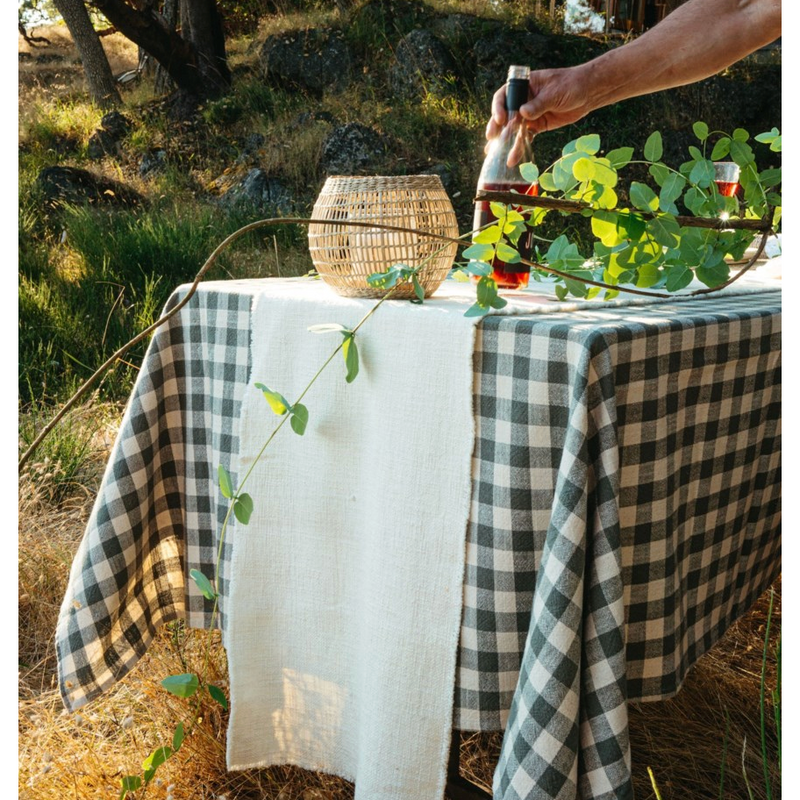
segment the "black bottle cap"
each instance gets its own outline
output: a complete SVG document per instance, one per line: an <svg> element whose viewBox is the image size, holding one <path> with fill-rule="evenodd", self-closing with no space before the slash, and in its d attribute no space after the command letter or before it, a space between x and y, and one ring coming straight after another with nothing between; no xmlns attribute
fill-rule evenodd
<svg viewBox="0 0 800 800"><path fill-rule="evenodd" d="M529 89L529 83L527 79L512 78L507 81L506 92L506 110L509 112L515 112L519 110L521 106L528 101Z"/></svg>

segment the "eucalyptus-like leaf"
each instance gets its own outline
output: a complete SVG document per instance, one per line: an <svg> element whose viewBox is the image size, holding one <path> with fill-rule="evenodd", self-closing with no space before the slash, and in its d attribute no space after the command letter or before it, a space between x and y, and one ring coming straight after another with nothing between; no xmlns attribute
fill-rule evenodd
<svg viewBox="0 0 800 800"><path fill-rule="evenodd" d="M646 222L640 215L629 211L623 211L618 213L617 222L618 226L621 233L624 237L634 242L638 241L644 234L646 227Z"/></svg>
<svg viewBox="0 0 800 800"><path fill-rule="evenodd" d="M272 411L278 416L286 414L290 407L290 404L283 395L276 391L270 389L262 383L256 383L255 388L259 389L263 394Z"/></svg>
<svg viewBox="0 0 800 800"><path fill-rule="evenodd" d="M291 413L290 424L294 432L299 435L303 435L306 429L309 417L309 413L307 407L301 403L296 403L292 408Z"/></svg>
<svg viewBox="0 0 800 800"><path fill-rule="evenodd" d="M641 210L646 211L656 211L658 208L658 197L650 187L644 184L634 181L630 187L630 198L632 203Z"/></svg>
<svg viewBox="0 0 800 800"><path fill-rule="evenodd" d="M618 203L618 197L614 189L609 186L605 186L601 195L595 198L593 202L596 208L606 210L611 210L617 207Z"/></svg>
<svg viewBox="0 0 800 800"><path fill-rule="evenodd" d="M651 236L661 245L671 248L677 247L680 234L680 227L677 222L672 216L666 214L657 216L647 222L647 229Z"/></svg>
<svg viewBox="0 0 800 800"><path fill-rule="evenodd" d="M728 265L724 260L724 254L713 251L709 255L705 262L696 269L696 275L699 280L707 286L711 288L718 286L726 281L730 274L730 269Z"/></svg>
<svg viewBox="0 0 800 800"><path fill-rule="evenodd" d="M711 160L716 161L721 160L730 154L731 139L728 137L723 137L716 142L711 153Z"/></svg>
<svg viewBox="0 0 800 800"><path fill-rule="evenodd" d="M497 295L497 284L492 278L484 277L479 280L476 292L478 304L484 307L491 306L493 300Z"/></svg>
<svg viewBox="0 0 800 800"><path fill-rule="evenodd" d="M709 131L708 125L704 122L698 121L693 124L693 131L696 137L701 141L705 141L708 137Z"/></svg>
<svg viewBox="0 0 800 800"><path fill-rule="evenodd" d="M649 166L648 171L660 188L662 187L672 172L662 163L654 163Z"/></svg>
<svg viewBox="0 0 800 800"><path fill-rule="evenodd" d="M544 172L539 175L539 186L542 191L551 192L557 191L557 187L553 176L551 172Z"/></svg>
<svg viewBox="0 0 800 800"><path fill-rule="evenodd" d="M210 601L213 601L217 596L217 595L209 579L200 571L196 569L191 569L189 575L197 586L204 597Z"/></svg>
<svg viewBox="0 0 800 800"><path fill-rule="evenodd" d="M497 257L507 263L516 263L520 261L521 257L518 251L503 242L499 242L497 245Z"/></svg>
<svg viewBox="0 0 800 800"><path fill-rule="evenodd" d="M425 298L425 291L418 278L415 273L412 278L413 288L416 296L419 301L423 302Z"/></svg>
<svg viewBox="0 0 800 800"><path fill-rule="evenodd" d="M756 141L769 144L776 138L780 135L780 131L777 127L773 127L770 132L764 132L759 134L754 137Z"/></svg>
<svg viewBox="0 0 800 800"><path fill-rule="evenodd" d="M168 746L163 746L155 749L143 762L142 767L144 771L145 783L149 783L158 767L165 763L173 754L173 749Z"/></svg>
<svg viewBox="0 0 800 800"><path fill-rule="evenodd" d="M740 140L734 139L731 143L731 157L738 166L743 169L755 161L753 151L749 144Z"/></svg>
<svg viewBox="0 0 800 800"><path fill-rule="evenodd" d="M702 159L695 162L689 175L690 182L701 188L708 188L714 180L715 176L714 163L710 160Z"/></svg>
<svg viewBox="0 0 800 800"><path fill-rule="evenodd" d="M575 161L572 167L573 176L579 181L583 182L591 180L595 174L595 166L592 159L584 157Z"/></svg>
<svg viewBox="0 0 800 800"><path fill-rule="evenodd" d="M492 299L491 303L491 307L498 310L504 308L508 304L507 300L497 295Z"/></svg>
<svg viewBox="0 0 800 800"><path fill-rule="evenodd" d="M198 675L190 673L191 674L181 674L169 676L161 681L161 685L165 690L174 695L179 697L186 698L193 696L197 691L199 684Z"/></svg>
<svg viewBox="0 0 800 800"><path fill-rule="evenodd" d="M694 276L692 270L683 264L679 264L666 269L667 277L665 288L670 292L675 292L688 286L691 282Z"/></svg>
<svg viewBox="0 0 800 800"><path fill-rule="evenodd" d="M636 286L642 288L650 288L658 284L661 279L661 272L656 264L647 263L642 265L637 269Z"/></svg>
<svg viewBox="0 0 800 800"><path fill-rule="evenodd" d="M610 151L605 155L613 168L619 169L627 165L632 160L634 152L634 148L630 147L622 147Z"/></svg>
<svg viewBox="0 0 800 800"><path fill-rule="evenodd" d="M491 261L494 256L494 246L487 244L474 244L463 251L462 256L467 259L472 259L486 262Z"/></svg>
<svg viewBox="0 0 800 800"><path fill-rule="evenodd" d="M667 177L661 186L661 191L659 195L660 206L662 207L666 203L673 203L676 199L680 197L687 183L686 179L678 173L671 172Z"/></svg>
<svg viewBox="0 0 800 800"><path fill-rule="evenodd" d="M558 299L563 302L566 298L568 293L568 288L564 285L559 285L561 284L555 286L555 292Z"/></svg>
<svg viewBox="0 0 800 800"><path fill-rule="evenodd" d="M235 499L233 510L237 520L243 525L247 525L254 509L254 505L251 496L247 493L243 493ZM290 419L290 424L293 422Z"/></svg>
<svg viewBox="0 0 800 800"><path fill-rule="evenodd" d="M644 153L645 159L651 162L656 162L661 159L663 152L663 146L661 133L658 131L654 131L648 138L644 147Z"/></svg>
<svg viewBox="0 0 800 800"><path fill-rule="evenodd" d="M691 156L694 161L700 161L704 159L704 155L697 147L693 145L689 145L688 149Z"/></svg>
<svg viewBox="0 0 800 800"><path fill-rule="evenodd" d="M491 201L490 206L491 213L493 214L496 219L501 220L505 218L505 217L512 209L508 206L499 202Z"/></svg>
<svg viewBox="0 0 800 800"><path fill-rule="evenodd" d="M464 315L465 317L469 317L484 316L488 314L489 310L489 306L482 306L477 302L468 308Z"/></svg>
<svg viewBox="0 0 800 800"><path fill-rule="evenodd" d="M749 133L744 129L740 128L736 128L733 132L732 137L734 141L743 142L747 142L750 137Z"/></svg>
<svg viewBox="0 0 800 800"><path fill-rule="evenodd" d="M464 270L473 275L478 276L490 275L492 271L492 267L487 262L481 261L471 261L464 265Z"/></svg>
<svg viewBox="0 0 800 800"><path fill-rule="evenodd" d="M610 164L604 163L605 159L597 159L594 164L593 180L604 187L612 187L616 186L618 178L616 170L612 168Z"/></svg>
<svg viewBox="0 0 800 800"><path fill-rule="evenodd" d="M137 791L142 785L142 780L140 776L127 775L120 779L121 791L119 796L119 800L124 800L128 793Z"/></svg>
<svg viewBox="0 0 800 800"><path fill-rule="evenodd" d="M343 351L347 373L346 371L346 383L352 383L358 375L359 369L359 359L357 347L355 341L355 337L351 335L345 339L343 346Z"/></svg>
<svg viewBox="0 0 800 800"><path fill-rule="evenodd" d="M226 695L220 687L208 683L206 687L210 695L224 710L228 711L228 701Z"/></svg>
<svg viewBox="0 0 800 800"><path fill-rule="evenodd" d="M774 139L770 145L770 150L774 152L782 152L782 137L779 135Z"/></svg>
<svg viewBox="0 0 800 800"><path fill-rule="evenodd" d="M502 232L499 225L493 225L493 226L486 228L473 236L472 241L476 244L494 244L502 238Z"/></svg>
<svg viewBox="0 0 800 800"><path fill-rule="evenodd" d="M173 741L172 745L173 751L177 752L180 748L185 738L185 733L184 726L183 722L179 722L176 727L173 737Z"/></svg>
<svg viewBox="0 0 800 800"><path fill-rule="evenodd" d="M618 228L618 213L607 211L598 211L593 214L591 225L593 234L598 237L605 246L612 247L618 244L622 241Z"/></svg>
<svg viewBox="0 0 800 800"><path fill-rule="evenodd" d="M392 267L381 273L372 273L367 278L367 282L373 287L387 290L393 288L397 283L400 278L400 271L394 267Z"/></svg>
<svg viewBox="0 0 800 800"><path fill-rule="evenodd" d="M519 168L521 176L528 184L534 184L538 182L539 176L539 170L537 166L530 162L520 164Z"/></svg>
<svg viewBox="0 0 800 800"><path fill-rule="evenodd" d="M576 150L593 155L599 151L600 147L600 137L596 134L590 134L579 137L575 142Z"/></svg>
<svg viewBox="0 0 800 800"><path fill-rule="evenodd" d="M780 167L775 169L767 169L761 172L759 176L762 185L766 190L780 184L782 179L782 171Z"/></svg>
<svg viewBox="0 0 800 800"><path fill-rule="evenodd" d="M218 480L221 492L224 497L230 499L234 493L231 476L225 467L221 463L218 467Z"/></svg>

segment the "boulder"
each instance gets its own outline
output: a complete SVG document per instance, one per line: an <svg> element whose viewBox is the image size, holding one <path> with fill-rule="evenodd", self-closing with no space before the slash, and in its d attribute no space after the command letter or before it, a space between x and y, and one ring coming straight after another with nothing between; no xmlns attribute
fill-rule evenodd
<svg viewBox="0 0 800 800"><path fill-rule="evenodd" d="M425 29L417 29L412 31L400 41L395 52L395 62L391 70L390 81L393 92L400 97L414 97L429 92L440 95L452 91L457 72L453 58L446 46L433 33Z"/></svg>
<svg viewBox="0 0 800 800"><path fill-rule="evenodd" d="M294 201L290 192L278 178L269 176L261 168L254 168L239 182L233 185L220 199L220 204L226 207L247 206L278 215L290 214L294 207Z"/></svg>
<svg viewBox="0 0 800 800"><path fill-rule="evenodd" d="M90 159L95 160L101 159L107 155L114 156L118 156L122 153L119 141L106 131L101 128L96 130L91 136L88 142L87 149L87 155Z"/></svg>
<svg viewBox="0 0 800 800"><path fill-rule="evenodd" d="M321 96L326 89L343 90L350 84L353 69L351 52L340 31L329 29L311 29L268 37L262 46L259 57L262 69L266 78L277 83L296 86Z"/></svg>
<svg viewBox="0 0 800 800"><path fill-rule="evenodd" d="M498 21L461 13L453 13L432 22L429 27L431 31L448 45L451 49L455 48L459 50L467 48L471 49L474 44L480 37L489 34L503 25Z"/></svg>
<svg viewBox="0 0 800 800"><path fill-rule="evenodd" d="M324 142L322 152L321 165L326 174L354 175L372 171L384 160L387 153L387 141L378 131L359 123L348 123L348 124L334 128Z"/></svg>
<svg viewBox="0 0 800 800"><path fill-rule="evenodd" d="M42 190L48 203L54 205L66 203L79 205L84 203L113 206L137 206L144 203L144 197L130 187L117 181L112 180L83 169L72 167L53 166L41 170L37 178L37 183Z"/></svg>
<svg viewBox="0 0 800 800"><path fill-rule="evenodd" d="M351 19L351 26L363 30L379 31L392 43L415 28L425 26L438 15L430 6L417 0L368 0L355 11Z"/></svg>
<svg viewBox="0 0 800 800"><path fill-rule="evenodd" d="M118 111L111 111L104 115L101 120L100 127L110 135L117 140L121 140L128 134L132 127L132 123L130 119Z"/></svg>
<svg viewBox="0 0 800 800"><path fill-rule="evenodd" d="M151 174L163 172L167 165L167 154L165 150L160 148L154 148L146 151L139 163L139 172L140 176L144 177Z"/></svg>
<svg viewBox="0 0 800 800"><path fill-rule="evenodd" d="M121 153L121 143L132 127L131 121L120 112L112 111L102 117L99 129L95 130L89 140L87 148L87 154L89 158L96 160L100 159L107 155L118 157Z"/></svg>
<svg viewBox="0 0 800 800"><path fill-rule="evenodd" d="M553 38L528 31L502 27L480 38L474 45L475 69L475 88L478 95L488 98L506 81L509 65L525 65L533 69L548 68L562 65L553 63Z"/></svg>

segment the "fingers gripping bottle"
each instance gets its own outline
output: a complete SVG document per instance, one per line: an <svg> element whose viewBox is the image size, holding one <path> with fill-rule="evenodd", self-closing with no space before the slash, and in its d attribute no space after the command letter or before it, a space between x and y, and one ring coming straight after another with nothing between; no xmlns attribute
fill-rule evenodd
<svg viewBox="0 0 800 800"><path fill-rule="evenodd" d="M518 109L528 100L530 69L522 66L510 66L506 88L506 105L508 120L502 131L489 144L478 182L478 190L517 192L534 196L538 195L538 184L531 184L524 180L519 170L519 164L533 161L532 141L534 136L526 127ZM514 289L527 287L529 278L529 267L519 263L511 263L495 258L492 262L492 276L499 288ZM475 208L473 229L477 229L496 220L488 201L477 201ZM523 258L530 259L533 234L526 228L517 242L517 249ZM514 166L508 166L509 157L513 151Z"/></svg>

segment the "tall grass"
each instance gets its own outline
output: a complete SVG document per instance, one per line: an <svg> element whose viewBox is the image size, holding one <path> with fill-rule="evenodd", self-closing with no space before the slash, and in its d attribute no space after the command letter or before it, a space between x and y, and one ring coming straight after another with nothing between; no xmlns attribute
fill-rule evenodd
<svg viewBox="0 0 800 800"><path fill-rule="evenodd" d="M20 258L19 309L20 325L19 363L20 394L24 404L39 398L63 399L112 353L155 320L174 287L191 280L216 245L229 234L259 215L245 209L225 211L213 206L188 206L166 201L145 210L108 212L87 208L65 208L51 228L26 239ZM110 373L104 385L104 396L121 400L130 390L146 346L144 342ZM227 277L236 272L236 252L222 259L209 278ZM272 231L280 245L295 245L302 234L289 226ZM254 236L242 245L246 249L264 250L260 239Z"/></svg>

